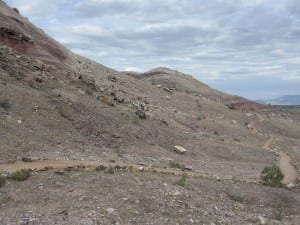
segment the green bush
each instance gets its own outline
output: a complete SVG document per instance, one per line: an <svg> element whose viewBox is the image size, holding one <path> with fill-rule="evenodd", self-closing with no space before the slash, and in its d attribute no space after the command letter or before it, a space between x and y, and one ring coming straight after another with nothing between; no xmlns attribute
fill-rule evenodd
<svg viewBox="0 0 300 225"><path fill-rule="evenodd" d="M19 170L13 173L11 177L12 177L12 179L19 181L24 181L30 177L30 171L26 169L22 169L20 170Z"/></svg>
<svg viewBox="0 0 300 225"><path fill-rule="evenodd" d="M184 175L183 173L179 181L176 182L176 186L177 185L184 187L185 187L186 183L187 175L185 172Z"/></svg>
<svg viewBox="0 0 300 225"><path fill-rule="evenodd" d="M198 120L204 120L206 117L204 115L200 114L195 118Z"/></svg>
<svg viewBox="0 0 300 225"><path fill-rule="evenodd" d="M85 90L85 94L89 95L93 95L93 90L89 88L86 88Z"/></svg>
<svg viewBox="0 0 300 225"><path fill-rule="evenodd" d="M169 164L171 168L177 168L183 170L186 168L185 165L180 163L176 161L170 161Z"/></svg>
<svg viewBox="0 0 300 225"><path fill-rule="evenodd" d="M0 173L0 188L4 186L6 181L6 177Z"/></svg>
<svg viewBox="0 0 300 225"><path fill-rule="evenodd" d="M273 165L269 167L265 167L261 173L261 179L263 184L265 185L276 186L280 186L282 185L281 181L283 180L284 176L284 175L281 170L277 165Z"/></svg>

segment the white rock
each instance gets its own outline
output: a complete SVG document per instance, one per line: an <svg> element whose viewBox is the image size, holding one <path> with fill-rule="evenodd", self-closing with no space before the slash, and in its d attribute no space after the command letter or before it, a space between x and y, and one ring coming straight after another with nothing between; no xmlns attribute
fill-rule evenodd
<svg viewBox="0 0 300 225"><path fill-rule="evenodd" d="M115 211L115 209L111 208L107 208L106 210L108 214L113 214Z"/></svg>
<svg viewBox="0 0 300 225"><path fill-rule="evenodd" d="M178 146L174 146L174 151L179 154L184 154L189 150L187 150L183 147L179 145Z"/></svg>
<svg viewBox="0 0 300 225"><path fill-rule="evenodd" d="M290 189L291 189L295 187L295 185L296 184L290 183L285 186Z"/></svg>
<svg viewBox="0 0 300 225"><path fill-rule="evenodd" d="M23 122L21 120L17 120L17 123L20 124Z"/></svg>
<svg viewBox="0 0 300 225"><path fill-rule="evenodd" d="M260 216L258 216L259 221L261 225L265 225L266 223L266 221L264 217Z"/></svg>

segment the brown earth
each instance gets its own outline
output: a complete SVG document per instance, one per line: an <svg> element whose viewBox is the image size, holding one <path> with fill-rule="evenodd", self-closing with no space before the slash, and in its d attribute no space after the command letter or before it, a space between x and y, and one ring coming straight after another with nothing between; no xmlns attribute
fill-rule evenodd
<svg viewBox="0 0 300 225"><path fill-rule="evenodd" d="M270 148L290 157L291 161L282 157L287 165L300 168L300 116L299 111L279 110L257 104L242 98L217 91L187 75L167 68L157 68L142 74L119 72L72 53L49 37L0 0L0 166L4 174L23 168L36 169L28 180L20 183L8 178L5 186L0 189L0 224L210 224L300 224L300 197L298 183L291 189L262 186L259 182L262 169L278 162L278 156ZM185 187L175 185L184 173L188 174ZM173 148L179 145L187 150L186 154L177 154ZM105 167L105 171L94 171L101 165ZM276 137L271 142L269 137Z"/></svg>

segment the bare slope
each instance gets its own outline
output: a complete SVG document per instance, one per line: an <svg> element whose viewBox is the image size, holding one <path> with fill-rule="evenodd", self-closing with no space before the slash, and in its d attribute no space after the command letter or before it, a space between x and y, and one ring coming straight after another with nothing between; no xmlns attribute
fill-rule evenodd
<svg viewBox="0 0 300 225"><path fill-rule="evenodd" d="M157 193L152 200L144 190L145 184L150 192L160 187L169 187L172 192L177 190L173 185L176 177L166 175L161 176L160 172L169 171L173 172L178 166L190 170L189 174L199 174L209 180L194 179L188 185L189 189L179 191L185 193L184 202L191 201L191 206L199 208L193 212L186 207L184 213L195 215L199 223L218 222L225 218L226 207L231 207L231 219L227 219L227 224L244 224L253 216L255 220L260 212L254 209L259 206L251 190L243 190L246 186L241 181L258 183L261 170L266 166L273 164L277 158L276 154L263 148L270 135L276 137L276 141L270 147L289 154L294 164L299 163L299 115L281 112L271 109L260 112L266 119L256 126L257 132L253 133L247 125L261 119L255 112L249 112L250 107L244 107L245 113L229 104L253 105L248 100L226 94L213 89L187 75L165 68L158 68L141 75L121 73L74 54L49 37L12 9L0 2L0 144L0 163L6 168L7 163L22 160L48 160L55 163L70 160L87 162L94 161L104 162L105 165L116 164L132 166L142 171L141 164L147 171L143 175L129 172L116 175L118 182L108 177L104 179L107 184L103 184L103 196L108 196L103 203L117 202L123 197L133 198L129 191L141 194L140 198L135 200L144 201L140 214L149 213L149 217L138 216L138 225L150 221L146 218L159 217L153 205L160 205L159 199L164 193ZM1 205L5 205L6 211L0 214L0 224L17 223L28 210L25 205L30 202L31 190L40 183L46 184L50 191L54 193L69 191L80 198L77 203L83 208L88 208L83 215L91 213L87 203L92 202L93 194L102 199L94 186L88 185L96 180L101 183L94 172L80 170L70 174L69 180L76 176L85 183L81 183L75 178L74 183L47 185L51 172L47 172L45 178L40 174L31 178L29 183L24 183L24 205L19 206L20 215L13 217L13 210L18 201L11 193L18 188L14 182L9 181L0 196ZM262 200L267 205L264 209L266 216L273 220L282 207L286 216L285 221L296 221L299 198L297 190L293 193L276 189L271 193L272 199L278 193L283 193L286 198L294 197L290 210L283 199L278 199L278 204L272 205L269 199L268 189L257 185L249 187L258 189ZM78 208L72 208L73 201L64 202L67 209L57 210L60 202L49 200L43 191L38 192L51 208L42 222L46 224L53 224L54 218L64 219L56 214L65 210L75 213ZM217 204L218 199L223 199L219 216L216 209L199 209L200 205L191 197L199 194L201 188L211 190L207 199L212 207ZM166 198L166 213L162 218L169 218L171 222L174 214L181 215L181 208L169 205L172 199ZM37 201L31 210L40 215L45 214ZM177 144L188 150L185 154L178 154L173 150ZM129 224L135 212L130 212L127 219L124 211L119 215ZM233 214L239 215L239 210L233 206L233 201L243 208L242 218ZM118 186L116 194L107 192L107 186ZM97 217L89 219L94 223L103 223L108 221ZM228 192L235 182L239 184L238 188L234 193ZM183 225L190 219L183 216L178 216ZM127 181L126 175L133 181L137 184L132 187ZM125 202L111 206L116 208L129 205ZM218 190L212 192L211 187L218 184ZM224 191L229 194L225 199L221 196ZM82 190L89 190L89 194L82 195ZM53 194L54 199L62 199L59 195ZM159 170L158 174L153 174L152 168ZM146 208L149 200L152 208ZM205 215L213 215L208 219L204 219ZM69 218L67 223L71 224L73 220ZM227 181L218 183L214 180ZM157 220L161 225L165 222ZM201 197L206 198L202 192Z"/></svg>

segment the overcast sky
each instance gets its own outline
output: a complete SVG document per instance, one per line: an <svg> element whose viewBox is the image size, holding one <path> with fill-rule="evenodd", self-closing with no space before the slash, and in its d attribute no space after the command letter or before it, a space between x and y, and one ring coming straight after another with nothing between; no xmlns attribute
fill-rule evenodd
<svg viewBox="0 0 300 225"><path fill-rule="evenodd" d="M19 9L20 13L53 37L75 52L88 57L107 66L120 70L130 70L145 71L155 67L162 66L170 67L191 75L215 88L253 99L267 99L286 94L300 94L300 0L294 0L84 0L53 0L49 1L41 0L6 0L8 4Z"/></svg>

